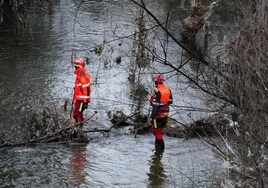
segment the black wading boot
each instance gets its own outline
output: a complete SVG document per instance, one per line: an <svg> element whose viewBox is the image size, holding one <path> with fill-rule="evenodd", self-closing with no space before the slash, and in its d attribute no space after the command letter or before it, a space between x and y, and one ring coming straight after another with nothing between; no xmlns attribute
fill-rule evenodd
<svg viewBox="0 0 268 188"><path fill-rule="evenodd" d="M155 149L158 150L164 150L165 149L164 140L155 140Z"/></svg>

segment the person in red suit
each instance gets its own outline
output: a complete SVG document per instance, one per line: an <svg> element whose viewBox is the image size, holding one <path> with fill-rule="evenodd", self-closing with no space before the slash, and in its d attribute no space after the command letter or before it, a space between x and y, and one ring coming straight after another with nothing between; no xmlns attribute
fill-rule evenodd
<svg viewBox="0 0 268 188"><path fill-rule="evenodd" d="M155 148L164 150L165 147L163 137L163 130L165 126L167 123L169 112L169 107L173 102L172 92L171 92L170 88L166 86L163 82L164 82L164 78L163 74L153 74L152 78L155 83L155 88L154 92L151 96L150 100L150 104L152 107L152 111L150 115L150 121L152 125L152 132L155 137Z"/></svg>

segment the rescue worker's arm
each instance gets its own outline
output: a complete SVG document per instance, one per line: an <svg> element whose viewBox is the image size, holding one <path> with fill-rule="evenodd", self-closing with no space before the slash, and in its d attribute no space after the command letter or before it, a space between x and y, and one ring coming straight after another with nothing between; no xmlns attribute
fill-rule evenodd
<svg viewBox="0 0 268 188"><path fill-rule="evenodd" d="M157 89L155 92L155 99L152 104L152 112L150 117L153 118L155 118L158 110L158 105L156 105L160 103L160 101L161 95L159 91Z"/></svg>
<svg viewBox="0 0 268 188"><path fill-rule="evenodd" d="M81 90L83 95L85 96L89 96L90 94L90 85L89 80L85 79L87 78L83 76L81 76L81 81L80 79L81 86ZM84 99L83 100L84 103L88 103L90 101L86 98Z"/></svg>

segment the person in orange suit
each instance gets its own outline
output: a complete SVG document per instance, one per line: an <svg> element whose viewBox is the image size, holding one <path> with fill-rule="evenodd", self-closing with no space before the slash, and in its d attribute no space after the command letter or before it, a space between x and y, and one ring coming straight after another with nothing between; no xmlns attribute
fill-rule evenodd
<svg viewBox="0 0 268 188"><path fill-rule="evenodd" d="M155 148L164 150L165 147L163 137L163 130L165 126L167 123L169 112L169 107L173 102L172 92L171 92L170 88L165 85L164 84L164 78L163 74L153 74L152 78L155 83L155 89L153 95L152 94L150 100L150 104L152 107L152 111L150 117L150 121L152 125L152 133L154 134L155 138Z"/></svg>
<svg viewBox="0 0 268 188"><path fill-rule="evenodd" d="M90 75L87 71L85 67L85 63L83 59L75 59L73 62L73 66L75 67L75 71L74 72L76 76L75 84L74 88L73 101L73 118L75 119L76 123L81 123L84 119L83 115L83 111L88 108L88 104L90 101L90 95L91 91L90 82Z"/></svg>

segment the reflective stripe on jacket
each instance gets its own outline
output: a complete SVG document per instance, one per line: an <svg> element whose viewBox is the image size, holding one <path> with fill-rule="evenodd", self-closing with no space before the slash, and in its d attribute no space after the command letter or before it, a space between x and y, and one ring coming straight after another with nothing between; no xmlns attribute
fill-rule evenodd
<svg viewBox="0 0 268 188"><path fill-rule="evenodd" d="M76 69L74 72L76 75L76 77L74 89L74 100L78 100L82 101L86 103L89 101L90 95L90 76L87 72L85 68L78 68L80 69Z"/></svg>

